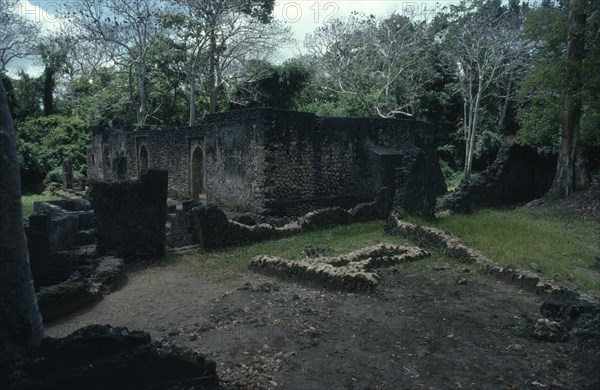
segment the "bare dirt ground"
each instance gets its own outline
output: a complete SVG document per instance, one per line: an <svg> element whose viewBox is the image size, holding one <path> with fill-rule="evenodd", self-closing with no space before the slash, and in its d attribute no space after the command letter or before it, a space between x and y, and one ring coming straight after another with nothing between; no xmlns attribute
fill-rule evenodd
<svg viewBox="0 0 600 390"><path fill-rule="evenodd" d="M224 389L269 389L597 389L600 383L600 329L559 342L538 341L531 336L535 322L540 316L541 298L524 292L444 258L432 257L377 272L383 278L379 291L371 294L333 292L316 289L255 274L249 271L208 277L194 275L186 261L130 271L125 285L95 305L50 325L45 329L49 337L65 336L82 326L98 323L148 331L155 341L175 344L195 350L216 361ZM597 220L600 213L600 198L597 180L592 189L565 202L530 205L532 209L542 212L575 214L580 218Z"/></svg>
<svg viewBox="0 0 600 390"><path fill-rule="evenodd" d="M129 273L128 280L121 288L93 306L47 327L47 335L54 337L65 336L81 326L97 323L147 330L157 342L174 343L197 351L216 361L225 388L341 389L519 389L523 388L576 389L592 388L600 378L594 362L599 362L600 348L573 340L565 342L543 342L530 337L533 324L539 316L540 299L467 269L462 265L433 257L379 272L383 280L380 290L372 294L358 294L323 291L247 272L209 277L194 276L185 262L147 268Z"/></svg>

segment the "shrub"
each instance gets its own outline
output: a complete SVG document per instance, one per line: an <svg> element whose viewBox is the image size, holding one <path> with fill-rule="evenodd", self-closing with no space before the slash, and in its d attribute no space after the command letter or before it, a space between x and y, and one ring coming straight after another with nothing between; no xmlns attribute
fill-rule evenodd
<svg viewBox="0 0 600 390"><path fill-rule="evenodd" d="M85 171L87 162L86 157L86 152L90 137L89 125L79 118L59 115L53 115L46 117L39 117L25 121L16 125L17 146L22 180L26 186L38 184L42 181L53 180L57 177L60 182L60 168L65 158L70 157L73 162L73 171L79 174Z"/></svg>

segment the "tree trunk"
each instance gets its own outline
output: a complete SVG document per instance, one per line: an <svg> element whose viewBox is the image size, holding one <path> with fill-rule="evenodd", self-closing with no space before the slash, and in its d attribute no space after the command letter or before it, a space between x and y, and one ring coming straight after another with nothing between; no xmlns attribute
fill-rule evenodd
<svg viewBox="0 0 600 390"><path fill-rule="evenodd" d="M140 101L140 105L138 115L138 123L140 126L144 126L146 122L147 116L147 105L146 82L146 64L142 61L138 66L138 82Z"/></svg>
<svg viewBox="0 0 600 390"><path fill-rule="evenodd" d="M43 108L44 116L48 116L54 114L54 107L53 94L55 86L55 70L51 65L46 65L44 71L43 101Z"/></svg>
<svg viewBox="0 0 600 390"><path fill-rule="evenodd" d="M470 180L470 168L469 159L471 155L470 146L471 145L470 138L470 130L469 131L468 129L467 134L465 140L465 159L463 171L463 178L462 180L466 181ZM470 129L470 125L469 124L469 129Z"/></svg>
<svg viewBox="0 0 600 390"><path fill-rule="evenodd" d="M216 30L215 21L211 22L210 41L210 64L209 87L209 113L216 113L217 91L217 66L216 62L217 60L217 56L216 49L217 51L216 38Z"/></svg>
<svg viewBox="0 0 600 390"><path fill-rule="evenodd" d="M35 296L32 277L30 269L23 222L19 168L17 157L15 138L4 85L0 82L0 358L5 357L13 353L19 353L39 344L43 334L43 327Z"/></svg>
<svg viewBox="0 0 600 390"><path fill-rule="evenodd" d="M195 74L191 74L190 79L190 92L189 115L189 126L194 126L196 122L196 97L197 91L196 78Z"/></svg>
<svg viewBox="0 0 600 390"><path fill-rule="evenodd" d="M468 129L468 133L465 150L466 150L463 180L467 181L470 180L471 175L474 150L478 120L478 111L480 106L480 102L482 86L482 81L479 77L478 91L476 94L474 104L470 103L470 111L468 114L469 120ZM472 96L470 98L472 101Z"/></svg>
<svg viewBox="0 0 600 390"><path fill-rule="evenodd" d="M565 92L564 109L564 115L561 144L558 158L556 175L551 188L547 194L548 198L562 198L567 197L575 191L584 189L589 186L589 178L586 170L581 148L580 135L581 100L580 96L582 84L581 70L584 53L586 15L585 10L586 0L570 0L569 27L569 37L567 45L567 62L566 73L567 87Z"/></svg>
<svg viewBox="0 0 600 390"><path fill-rule="evenodd" d="M506 94L504 98L499 112L498 127L500 134L505 134L506 130L506 119L511 99L510 100L513 78L512 73L509 77L508 84L506 90Z"/></svg>

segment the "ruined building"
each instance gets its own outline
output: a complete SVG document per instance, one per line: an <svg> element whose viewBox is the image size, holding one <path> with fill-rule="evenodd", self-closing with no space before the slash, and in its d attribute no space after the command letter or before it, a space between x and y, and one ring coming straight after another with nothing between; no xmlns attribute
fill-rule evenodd
<svg viewBox="0 0 600 390"><path fill-rule="evenodd" d="M200 199L227 209L264 215L288 215L297 216L314 209L332 206L350 207L357 203L372 200L383 186L395 190L394 205L397 209L425 213L432 211L437 196L445 192L445 186L433 144L433 127L426 123L409 120L366 118L326 118L307 113L265 108L257 108L208 115L199 126L180 128L143 128L136 131L99 126L94 132L92 142L88 149L88 175L90 179L113 180L130 178L147 168L168 170L169 196L182 199Z"/></svg>

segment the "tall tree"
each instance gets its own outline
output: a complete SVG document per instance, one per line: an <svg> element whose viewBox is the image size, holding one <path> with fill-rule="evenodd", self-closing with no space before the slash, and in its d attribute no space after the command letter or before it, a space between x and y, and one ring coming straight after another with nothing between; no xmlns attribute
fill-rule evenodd
<svg viewBox="0 0 600 390"><path fill-rule="evenodd" d="M252 64L248 63L250 68L244 82L238 83L236 90L231 99L230 106L239 108L260 107L274 107L284 109L294 109L293 105L295 97L299 95L308 83L312 75L309 67L299 61L293 60L289 60L280 65L274 65L266 61L256 61Z"/></svg>
<svg viewBox="0 0 600 390"><path fill-rule="evenodd" d="M51 35L44 38L37 47L37 53L41 58L44 65L43 109L45 117L55 113L54 100L54 94L56 86L57 77L66 70L67 57L70 49L71 41L68 37L63 37L56 35Z"/></svg>
<svg viewBox="0 0 600 390"><path fill-rule="evenodd" d="M163 3L159 0L77 0L75 4L77 11L74 15L73 21L84 33L83 38L101 45L102 49L110 52L112 60L125 68L134 69L136 82L130 85L130 92L133 97L134 86L137 87L137 98L138 102L137 121L140 126L144 126L151 113L148 103L148 97L147 84L150 52L154 49L157 38L164 34L164 25L161 19L163 12Z"/></svg>
<svg viewBox="0 0 600 390"><path fill-rule="evenodd" d="M360 103L362 112L356 114L380 117L413 116L416 111L419 101L425 90L425 86L432 77L426 59L425 26L411 21L407 18L398 14L392 14L380 21L372 15L353 13L349 18L333 20L318 29L305 39L305 46L312 58L313 65L317 67L324 76L318 82L325 83L324 87L341 97L348 96Z"/></svg>
<svg viewBox="0 0 600 390"><path fill-rule="evenodd" d="M574 29L573 9L568 2L548 2L544 5L534 8L527 14L525 31L536 44L533 56L533 66L527 75L520 89L521 107L518 114L520 129L517 135L520 142L530 144L562 155L557 163L558 175L549 197L563 197L586 186L587 178L585 171L597 170L600 162L600 68L600 2L584 2L585 23ZM584 56L579 61L572 57L578 52ZM579 40L579 49L574 43ZM579 28L585 31L577 34ZM575 110L567 115L571 108Z"/></svg>
<svg viewBox="0 0 600 390"><path fill-rule="evenodd" d="M564 115L561 142L557 166L557 172L552 186L548 193L549 197L566 197L575 191L589 187L589 179L586 169L582 151L580 133L580 123L582 108L582 64L584 56L586 16L586 0L570 0L568 39L566 54L566 68L565 77L567 83L564 98Z"/></svg>
<svg viewBox="0 0 600 390"><path fill-rule="evenodd" d="M464 180L470 180L477 135L480 129L481 113L484 102L490 98L492 92L498 92L494 87L501 87L501 81L508 80L507 98L511 95L513 88L509 86L512 81L511 74L517 70L529 50L529 44L524 38L518 25L514 23L514 16L502 6L500 0L478 0L471 3L461 2L458 6L450 6L450 12L442 17L448 18L448 28L442 33L449 74L454 74L458 81L456 88L463 100L463 131L465 146Z"/></svg>
<svg viewBox="0 0 600 390"><path fill-rule="evenodd" d="M188 75L190 91L189 122L192 126L196 121L196 96L203 84L209 100L209 113L216 112L219 91L223 85L237 82L236 78L240 75L239 69L246 59L259 56L265 58L276 47L289 39L289 29L283 28L281 24L273 21L271 15L274 5L274 0L173 0L183 16L180 22L181 27L180 36L187 43L188 61Z"/></svg>
<svg viewBox="0 0 600 390"><path fill-rule="evenodd" d="M7 99L3 83L0 83L0 356L5 356L23 351L39 344L43 335L42 319L37 306L29 263L27 248L23 223L19 169L16 150L15 136Z"/></svg>

